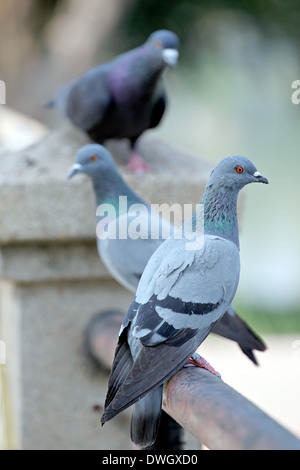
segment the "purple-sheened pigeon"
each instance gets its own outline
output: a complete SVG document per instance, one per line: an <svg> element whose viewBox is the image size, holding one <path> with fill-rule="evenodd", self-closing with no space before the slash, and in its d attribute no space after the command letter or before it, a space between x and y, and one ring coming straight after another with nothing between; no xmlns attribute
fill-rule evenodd
<svg viewBox="0 0 300 470"><path fill-rule="evenodd" d="M49 107L56 107L76 125L87 133L91 139L98 143L102 143L108 138L126 138L130 140L132 152L129 164L129 169L135 172L150 171L149 167L143 160L136 149L137 140L145 130L156 127L160 122L166 107L166 92L163 75L166 66L174 66L178 58L179 39L173 32L166 30L160 30L151 34L147 41L141 46L120 55L108 62L91 69L83 75L60 89L54 99L46 104Z"/></svg>

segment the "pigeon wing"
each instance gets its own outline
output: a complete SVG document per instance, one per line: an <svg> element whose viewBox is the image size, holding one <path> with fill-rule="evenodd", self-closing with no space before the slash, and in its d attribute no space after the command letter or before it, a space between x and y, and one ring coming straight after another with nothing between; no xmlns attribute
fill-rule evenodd
<svg viewBox="0 0 300 470"><path fill-rule="evenodd" d="M210 236L202 249L197 252L181 250L175 251L169 250L156 272L151 272L157 261L163 254L163 244L155 253L143 274L136 297L127 314L131 321L127 339L135 362L126 378L111 399L107 400L103 423L111 418L166 381L177 372L205 339L224 312L234 296L238 280L239 266L238 250L234 244L223 239ZM149 292L141 294L141 289L145 289L152 275L151 285L152 293L149 299ZM190 276L190 272L198 282L192 283ZM174 240L167 240L165 244L171 245ZM236 261L238 270L231 269ZM209 283L213 280L214 286L209 287ZM205 275L200 274L203 269Z"/></svg>
<svg viewBox="0 0 300 470"><path fill-rule="evenodd" d="M111 96L109 88L107 75L109 68L109 62L96 67L90 70L80 77L74 80L69 84L60 89L55 100L55 105L76 125L85 131L89 131L96 125L104 119L111 103Z"/></svg>
<svg viewBox="0 0 300 470"><path fill-rule="evenodd" d="M162 243L161 237L168 238L173 230L169 223L160 218L158 214L148 212L152 210L145 205L145 211L138 216L131 213L122 214L116 221L112 221L111 229L114 233L102 240L97 240L99 253L101 258L109 271L116 280L126 288L135 293L137 289L140 279L148 261L156 250ZM133 230L134 228L134 233L127 233ZM123 234L121 238L120 234Z"/></svg>

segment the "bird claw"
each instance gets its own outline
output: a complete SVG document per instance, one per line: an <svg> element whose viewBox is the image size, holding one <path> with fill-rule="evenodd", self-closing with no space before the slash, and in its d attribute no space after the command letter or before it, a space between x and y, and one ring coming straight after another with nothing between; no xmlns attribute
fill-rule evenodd
<svg viewBox="0 0 300 470"><path fill-rule="evenodd" d="M148 172L152 172L152 170L150 166L145 162L141 156L137 151L133 151L130 157L129 164L128 162L127 169L131 172L137 174L142 174Z"/></svg>
<svg viewBox="0 0 300 470"><path fill-rule="evenodd" d="M199 367L204 369L208 371L214 375L220 378L221 378L221 376L208 362L208 361L203 358L203 357L196 353L194 353L188 360L184 366L185 367Z"/></svg>

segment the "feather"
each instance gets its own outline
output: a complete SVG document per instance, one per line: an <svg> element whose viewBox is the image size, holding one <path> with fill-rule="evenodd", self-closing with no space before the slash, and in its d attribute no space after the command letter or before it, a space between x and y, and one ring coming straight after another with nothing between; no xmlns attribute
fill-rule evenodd
<svg viewBox="0 0 300 470"><path fill-rule="evenodd" d="M131 420L131 438L134 443L140 447L144 448L151 445L155 442L160 422L163 387L161 386L152 391L136 402L133 408Z"/></svg>

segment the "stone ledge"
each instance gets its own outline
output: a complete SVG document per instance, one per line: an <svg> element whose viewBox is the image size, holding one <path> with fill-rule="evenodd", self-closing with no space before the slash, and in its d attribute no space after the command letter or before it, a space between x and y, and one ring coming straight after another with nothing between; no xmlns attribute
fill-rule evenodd
<svg viewBox="0 0 300 470"><path fill-rule="evenodd" d="M76 281L83 280L87 281L98 280L111 280L111 276L99 258L95 241L89 242L82 242L78 241L77 243L63 244L55 243L57 244L13 245L8 245L1 248L0 255L0 278L20 283L37 282L60 282L68 280L72 280Z"/></svg>
<svg viewBox="0 0 300 470"><path fill-rule="evenodd" d="M19 152L5 152L1 154L0 200L1 219L0 224L0 245L15 243L47 242L77 240L91 240L95 238L95 209L93 192L87 176L80 175L71 181L67 180L68 170L75 160L75 155L79 147L89 142L84 134L67 124L63 129L50 133L37 144ZM211 165L187 151L169 144L149 132L141 140L140 150L146 160L153 168L154 172L139 178L125 171L128 158L128 148L124 143L110 142L108 146L112 152L126 181L147 201L153 203L196 203L200 200L211 169Z"/></svg>

